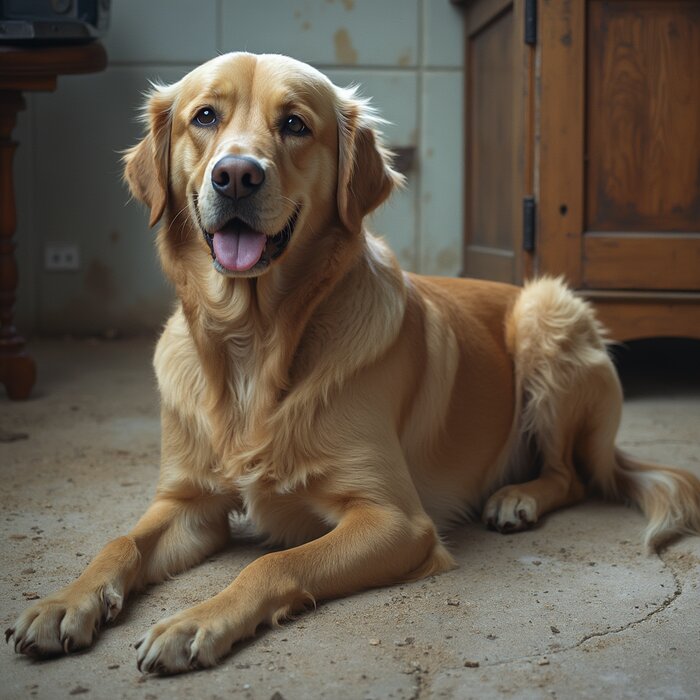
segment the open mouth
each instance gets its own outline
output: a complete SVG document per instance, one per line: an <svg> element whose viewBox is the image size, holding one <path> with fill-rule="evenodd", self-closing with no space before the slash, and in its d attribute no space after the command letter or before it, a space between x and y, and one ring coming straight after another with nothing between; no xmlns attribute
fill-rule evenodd
<svg viewBox="0 0 700 700"><path fill-rule="evenodd" d="M270 262L280 257L291 240L300 210L298 206L282 230L271 236L254 229L241 219L236 217L228 222L220 229L212 233L203 230L203 235L210 249L215 269L222 274L256 273L268 266Z"/></svg>

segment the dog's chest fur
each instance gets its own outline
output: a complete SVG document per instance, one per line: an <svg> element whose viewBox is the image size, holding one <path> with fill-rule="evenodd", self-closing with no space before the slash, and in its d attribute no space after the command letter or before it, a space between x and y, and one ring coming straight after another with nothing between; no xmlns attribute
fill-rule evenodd
<svg viewBox="0 0 700 700"><path fill-rule="evenodd" d="M300 379L285 397L272 406L262 425L246 420L246 414L256 410L257 392L264 390L265 378L260 376L259 343L255 338L231 337L226 345L226 374L220 378L227 401L225 405L212 400L210 382L182 310L178 309L168 322L157 348L154 362L161 392L163 411L163 451L161 487L189 482L210 493L237 494L241 508L257 532L264 533L273 543L291 546L319 537L337 524L338 514L314 496L314 483L324 475L328 465L343 448L329 432L328 404L320 401L317 392L305 391L305 379ZM177 421L178 446L169 445L168 421ZM216 434L218 421L218 430L224 430L224 441ZM326 338L320 337L311 342L323 344ZM329 435L327 439L320 439L321 432ZM302 377L308 373L306 369L300 369Z"/></svg>

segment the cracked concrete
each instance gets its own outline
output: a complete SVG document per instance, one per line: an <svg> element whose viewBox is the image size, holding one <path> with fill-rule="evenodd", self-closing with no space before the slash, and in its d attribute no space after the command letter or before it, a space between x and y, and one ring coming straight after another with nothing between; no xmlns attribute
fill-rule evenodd
<svg viewBox="0 0 700 700"><path fill-rule="evenodd" d="M619 505L593 501L549 516L536 530L509 536L488 532L476 523L457 528L447 536L460 567L454 571L409 585L390 587L319 605L317 610L243 644L217 669L173 678L142 677L136 670L133 642L157 620L218 592L263 548L236 524L233 545L196 568L138 595L89 652L41 663L14 655L9 647L0 655L1 697L53 699L72 697L151 700L163 698L400 698L700 698L700 537L683 538L658 555L647 556L641 545L642 517ZM0 397L0 491L3 507L0 529L3 567L0 576L1 622L7 627L31 599L44 596L73 579L107 540L125 532L145 508L153 492L158 466L159 426L155 388L150 367L151 340L105 342L70 340L34 342L41 376L34 399L15 405ZM624 351L623 376L627 397L620 445L639 455L689 468L700 476L700 380L697 345L675 344Z"/></svg>

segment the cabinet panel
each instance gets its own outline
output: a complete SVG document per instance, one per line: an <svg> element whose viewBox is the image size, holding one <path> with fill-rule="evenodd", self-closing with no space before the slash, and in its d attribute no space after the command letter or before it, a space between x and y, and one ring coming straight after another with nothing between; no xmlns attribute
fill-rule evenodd
<svg viewBox="0 0 700 700"><path fill-rule="evenodd" d="M700 0L541 0L537 2L537 46L531 53L523 45L523 0L465 0L466 62L467 215L465 221L465 274L518 282L532 273L561 275L580 293L593 301L616 341L656 335L700 337ZM522 253L521 205L523 194L534 195L537 214L534 254ZM502 119L505 112L514 126L511 138ZM513 236L510 247L504 228L511 219Z"/></svg>
<svg viewBox="0 0 700 700"><path fill-rule="evenodd" d="M472 193L470 207L473 245L505 250L512 249L513 203L510 196L513 184L512 159L513 148L511 124L513 109L512 68L513 62L512 9L509 9L471 38L470 82L472 87L468 100L470 119L470 157L468 167Z"/></svg>
<svg viewBox="0 0 700 700"><path fill-rule="evenodd" d="M570 285L578 288L581 284L581 253L583 224L584 188L583 182L585 85L584 57L585 53L585 6L583 2L538 2L539 39L539 90L537 106L539 129L536 160L537 164L535 175L538 204L536 272L563 276Z"/></svg>
<svg viewBox="0 0 700 700"><path fill-rule="evenodd" d="M584 238L584 268L586 272L586 282L589 288L609 288L612 282L617 289L695 290L700 289L700 248L697 237L686 234L633 234L629 233L615 234L588 234Z"/></svg>
<svg viewBox="0 0 700 700"><path fill-rule="evenodd" d="M697 232L700 227L700 122L697 106L700 102L700 2L605 1L595 0L588 5L588 56L586 229L597 231Z"/></svg>
<svg viewBox="0 0 700 700"><path fill-rule="evenodd" d="M658 337L700 337L700 294L690 294L672 293L660 294L649 292L616 292L601 293L592 292L584 294L595 303L598 317L605 327L609 329L614 339L619 340Z"/></svg>
<svg viewBox="0 0 700 700"><path fill-rule="evenodd" d="M699 1L593 0L588 5L586 70L587 74L586 126L587 148L585 187L586 211L583 239L583 286L587 288L679 290L700 289L700 12Z"/></svg>
<svg viewBox="0 0 700 700"><path fill-rule="evenodd" d="M522 216L520 204L524 185L524 134L526 127L524 108L528 86L524 74L528 68L523 62L522 34L517 29L521 25L522 1L482 0L470 5L467 16L465 117L466 121L466 163L464 272L469 276L512 282L520 281L522 274Z"/></svg>

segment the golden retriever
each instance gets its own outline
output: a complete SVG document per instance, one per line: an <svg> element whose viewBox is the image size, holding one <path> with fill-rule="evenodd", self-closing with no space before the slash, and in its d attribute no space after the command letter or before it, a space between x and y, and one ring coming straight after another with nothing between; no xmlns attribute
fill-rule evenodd
<svg viewBox="0 0 700 700"><path fill-rule="evenodd" d="M155 367L162 399L162 464L155 500L130 533L107 544L75 582L25 611L7 633L18 653L41 657L89 647L102 622L115 619L129 593L196 564L229 541L229 513L238 510L282 549L257 558L219 595L156 624L138 643L138 667L144 672L174 673L215 664L262 623L272 624L315 601L441 572L455 565L438 533L453 522L481 513L486 524L506 533L529 527L549 511L580 501L588 490L637 503L649 519L645 540L652 544L676 532L700 531L700 481L686 472L639 463L614 447L622 401L620 385L592 309L556 279L539 279L522 288L480 281L423 277L403 272L385 244L365 230L364 219L402 182L380 140L378 115L352 90L338 88L313 68L284 56L232 53L212 59L173 85L154 88L147 105L148 135L125 155L125 176L134 195L150 207L150 225L162 221L156 241L164 269L180 300L157 345Z"/></svg>

